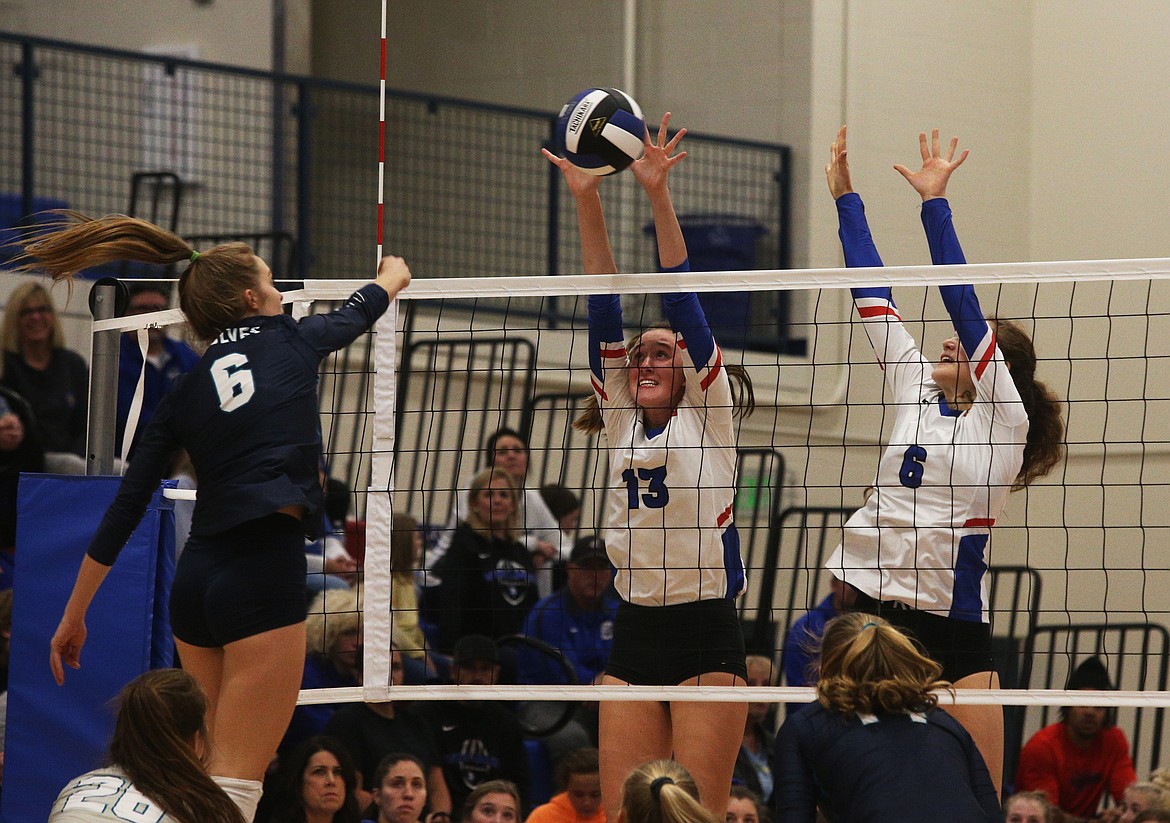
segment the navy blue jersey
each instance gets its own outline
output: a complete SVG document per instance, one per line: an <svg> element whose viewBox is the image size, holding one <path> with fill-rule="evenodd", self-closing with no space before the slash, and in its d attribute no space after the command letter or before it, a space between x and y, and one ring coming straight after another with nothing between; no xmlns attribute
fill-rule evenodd
<svg viewBox="0 0 1170 823"><path fill-rule="evenodd" d="M212 535L294 504L309 509L304 521L311 537L320 529L323 494L319 479L321 443L317 390L319 364L326 355L351 343L371 327L390 305L386 290L371 283L354 294L336 312L310 316L298 323L285 315L247 317L221 333L191 372L183 377L163 400L141 437L116 498L107 511L87 551L96 562L110 566L136 526L177 448L186 448L195 467L199 490L192 520L191 535Z"/></svg>

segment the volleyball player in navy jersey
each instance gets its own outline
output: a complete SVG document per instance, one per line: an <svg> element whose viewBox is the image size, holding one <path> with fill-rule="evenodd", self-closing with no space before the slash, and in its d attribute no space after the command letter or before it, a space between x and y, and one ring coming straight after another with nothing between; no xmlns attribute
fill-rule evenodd
<svg viewBox="0 0 1170 823"><path fill-rule="evenodd" d="M937 362L926 360L904 327L888 287L853 289L853 298L894 400L894 424L874 482L874 492L844 526L843 541L825 565L838 580L844 606L876 613L913 635L942 666L942 677L960 688L999 688L991 654L987 573L989 532L1006 507L1009 494L1048 473L1061 459L1063 435L1059 400L1035 378L1036 354L1030 338L1011 321L985 319L972 285L940 286L940 293L957 333L944 343ZM920 134L921 171L894 166L922 197L922 221L935 265L966 263L953 224L945 189L951 175L968 157L965 150L955 159L957 137L942 152L936 128L928 145L926 133ZM846 150L846 129L840 128L825 173L837 207L846 266L882 266L859 196L852 189ZM951 712L975 738L997 788L1002 785L1003 723L999 706L956 705Z"/></svg>
<svg viewBox="0 0 1170 823"><path fill-rule="evenodd" d="M621 600L615 622L613 647L602 683L606 685L682 685L743 686L746 682L745 651L734 602L746 586L733 515L736 464L735 413L751 409L750 381L742 369L726 367L695 293L664 294L662 309L671 326L647 329L626 347L619 294L592 295L589 299L590 366L596 403L576 424L579 429L605 430L610 453L605 538L610 559L617 569L614 584ZM746 714L746 703L601 702L599 728L603 803L609 820L619 818L622 783L632 769L649 760L673 757L693 775L703 804L722 820ZM687 251L668 188L668 175L686 152L674 153L686 130L667 140L669 113L664 116L655 143L645 134L645 155L630 168L649 198L655 222L660 266L667 271L689 271ZM616 273L598 190L599 181L545 150L546 157L560 168L576 201L585 272L592 274ZM737 396L728 374L739 384Z"/></svg>
<svg viewBox="0 0 1170 823"><path fill-rule="evenodd" d="M91 541L51 647L50 665L58 683L63 682L63 664L78 669L87 631L84 620L90 602L141 517L175 450L187 449L200 482L190 537L178 565L170 600L171 623L182 664L209 696L208 727L212 745L209 771L250 820L260 795L262 778L295 707L305 655L305 536L321 529L323 494L318 475L321 451L317 387L320 360L368 330L411 277L401 258L383 258L375 281L358 290L338 310L295 321L284 313L269 267L243 243L228 243L199 254L180 238L145 221L119 216L94 219L74 215L25 247L23 267L67 280L81 269L123 259L163 265L190 260L180 279L180 305L193 331L210 345L197 366L164 398L144 432L118 492Z"/></svg>

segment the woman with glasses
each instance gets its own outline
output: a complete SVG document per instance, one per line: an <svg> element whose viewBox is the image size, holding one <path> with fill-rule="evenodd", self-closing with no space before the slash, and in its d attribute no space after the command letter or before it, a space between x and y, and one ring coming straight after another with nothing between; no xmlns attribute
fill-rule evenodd
<svg viewBox="0 0 1170 823"><path fill-rule="evenodd" d="M1 383L19 394L28 402L35 417L36 432L45 451L45 470L51 473L84 474L87 421L89 369L81 355L65 347L62 326L48 291L36 281L30 281L19 286L13 293L6 307L0 336L3 341L3 367Z"/></svg>

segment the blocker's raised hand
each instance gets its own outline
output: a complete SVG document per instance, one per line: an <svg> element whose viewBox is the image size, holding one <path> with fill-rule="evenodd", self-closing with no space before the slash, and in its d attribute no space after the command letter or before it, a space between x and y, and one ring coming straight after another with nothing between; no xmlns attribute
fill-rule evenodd
<svg viewBox="0 0 1170 823"><path fill-rule="evenodd" d="M952 137L945 155L940 152L939 131L936 127L931 133L931 140L928 147L926 132L920 132L920 151L923 164L921 169L915 173L901 164L895 164L894 169L900 173L920 195L924 201L931 199L946 197L946 188L951 174L966 160L970 149L964 149L956 161L954 158L958 142L958 137Z"/></svg>
<svg viewBox="0 0 1170 823"><path fill-rule="evenodd" d="M679 130L673 137L667 140L668 126L671 116L671 112L666 112L663 116L655 141L651 140L648 129L644 132L644 156L629 166L640 184L649 192L665 188L671 169L687 155L685 151L674 153L686 132L685 128Z"/></svg>

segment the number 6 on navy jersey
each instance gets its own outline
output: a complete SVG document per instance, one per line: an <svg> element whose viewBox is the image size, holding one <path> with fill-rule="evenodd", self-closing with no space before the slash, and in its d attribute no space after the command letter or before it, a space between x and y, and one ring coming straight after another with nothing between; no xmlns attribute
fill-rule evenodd
<svg viewBox="0 0 1170 823"><path fill-rule="evenodd" d="M246 368L248 361L247 357L239 352L221 356L211 364L210 370L220 401L220 408L225 412L232 412L249 402L255 393L255 386L251 370Z"/></svg>
<svg viewBox="0 0 1170 823"><path fill-rule="evenodd" d="M629 509L639 509L639 500L648 508L663 508L669 503L669 491L665 483L666 473L666 466L651 468L638 468L636 477L634 469L627 469L622 473L622 478L627 487ZM647 486L646 493L639 495L639 488L638 479L649 481Z"/></svg>

